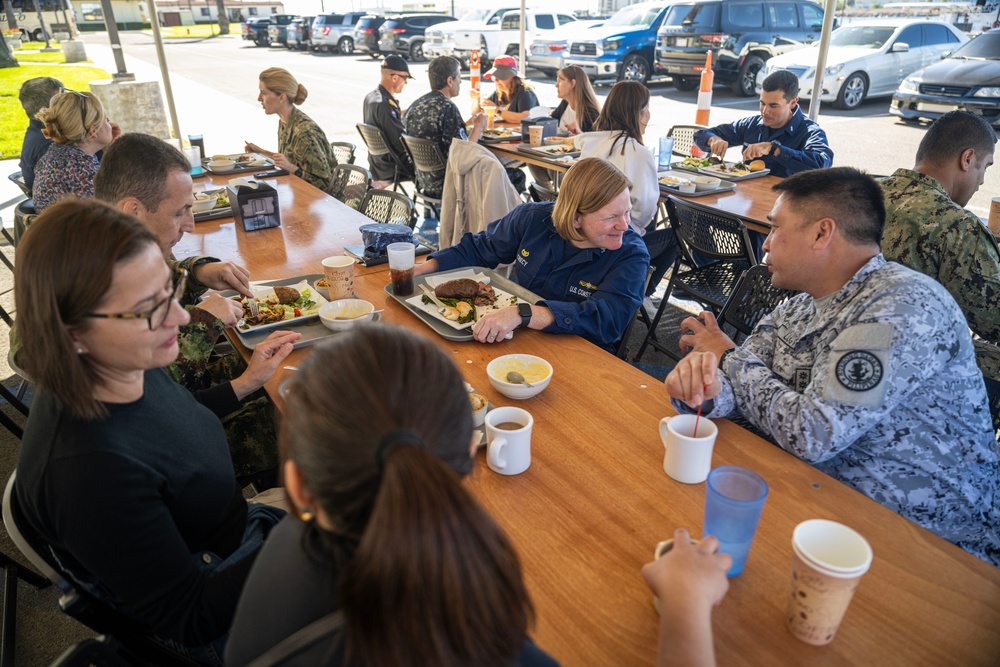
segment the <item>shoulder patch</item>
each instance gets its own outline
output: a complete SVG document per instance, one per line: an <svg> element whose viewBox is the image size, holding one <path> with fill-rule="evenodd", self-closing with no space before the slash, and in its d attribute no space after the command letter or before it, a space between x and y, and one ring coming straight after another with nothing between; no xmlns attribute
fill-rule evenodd
<svg viewBox="0 0 1000 667"><path fill-rule="evenodd" d="M843 387L856 392L864 392L873 389L881 382L883 375L882 362L876 355L864 350L853 350L841 356L836 364L835 375L838 381Z"/></svg>

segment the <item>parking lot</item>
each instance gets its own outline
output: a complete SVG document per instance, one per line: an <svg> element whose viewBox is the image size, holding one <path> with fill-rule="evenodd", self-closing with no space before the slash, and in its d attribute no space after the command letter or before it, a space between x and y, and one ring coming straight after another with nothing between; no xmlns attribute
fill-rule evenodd
<svg viewBox="0 0 1000 667"><path fill-rule="evenodd" d="M260 48L234 35L212 39L169 41L165 47L183 133L204 133L208 152L231 152L243 149L241 141L250 140L266 147L276 145L277 118L265 116L256 100L259 71L275 65L290 70L309 91L309 98L301 108L322 126L330 139L357 143L360 156L364 149L354 125L361 120L362 98L377 85L379 61L364 55L315 54L307 51L292 51L276 46ZM865 101L858 109L843 112L825 104L819 119L835 152L834 165L860 167L874 174L888 174L898 167L912 167L915 150L927 125L905 123L888 114L888 98ZM651 121L646 133L647 144L651 145L674 124L694 122L697 92L679 92L667 81L651 81ZM143 32L122 32L123 49L127 66L143 80L157 75L155 49L151 34ZM725 86L716 86L713 95L711 124L731 121L757 111L757 99L737 97ZM988 170L985 183L968 206L979 215L987 215L991 196L1000 195L1000 168ZM115 71L106 33L85 33L89 56L110 71ZM399 98L404 108L428 91L425 62L410 64L414 79ZM554 82L531 69L527 74L543 105L557 105ZM469 108L465 88L456 102L463 111ZM599 98L605 97L609 86L603 83L596 88Z"/></svg>

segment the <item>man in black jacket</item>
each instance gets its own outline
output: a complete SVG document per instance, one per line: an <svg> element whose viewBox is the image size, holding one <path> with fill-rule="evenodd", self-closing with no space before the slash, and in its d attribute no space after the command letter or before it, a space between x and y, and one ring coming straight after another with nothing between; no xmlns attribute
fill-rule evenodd
<svg viewBox="0 0 1000 667"><path fill-rule="evenodd" d="M363 111L364 123L378 127L382 132L392 153L407 167L400 175L401 180L409 180L413 178L413 168L411 159L403 144L401 137L404 132L402 117L403 113L397 100L394 96L402 92L408 80L414 78L410 75L407 62L401 56L391 55L384 59L381 69L381 80L379 86L365 97ZM369 156L369 169L372 175L373 186L377 188L392 187L397 162L389 155Z"/></svg>

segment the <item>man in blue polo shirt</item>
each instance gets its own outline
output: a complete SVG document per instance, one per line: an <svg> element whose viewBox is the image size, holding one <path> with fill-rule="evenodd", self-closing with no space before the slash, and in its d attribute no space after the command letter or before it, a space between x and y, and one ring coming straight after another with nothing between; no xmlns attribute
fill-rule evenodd
<svg viewBox="0 0 1000 667"><path fill-rule="evenodd" d="M830 167L833 160L833 154L824 131L813 121L805 117L798 104L798 77L786 70L778 70L764 79L760 99L760 114L696 132L693 139L700 148L723 157L731 144L743 144L743 162L761 159L773 175L784 177L807 170Z"/></svg>

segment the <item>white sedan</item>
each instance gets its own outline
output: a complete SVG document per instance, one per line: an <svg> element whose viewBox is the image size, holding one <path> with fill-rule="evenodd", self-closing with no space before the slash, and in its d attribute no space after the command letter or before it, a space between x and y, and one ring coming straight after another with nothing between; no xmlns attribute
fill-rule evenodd
<svg viewBox="0 0 1000 667"><path fill-rule="evenodd" d="M833 102L836 107L847 110L857 108L866 97L891 96L904 78L913 72L936 62L970 39L952 25L937 20L857 20L832 32L825 71L822 81L821 100ZM757 76L758 91L764 78L772 72L785 69L799 77L801 98L812 98L819 43L770 58Z"/></svg>

